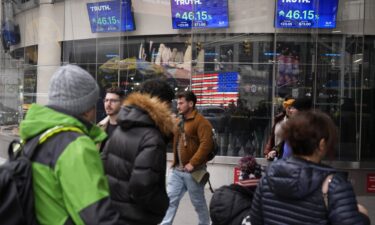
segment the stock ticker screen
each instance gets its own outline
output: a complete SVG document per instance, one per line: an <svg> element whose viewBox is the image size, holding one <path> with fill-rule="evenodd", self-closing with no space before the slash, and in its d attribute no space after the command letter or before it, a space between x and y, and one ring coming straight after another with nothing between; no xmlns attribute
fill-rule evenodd
<svg viewBox="0 0 375 225"><path fill-rule="evenodd" d="M338 0L277 0L275 20L275 27L278 28L336 28L336 16L338 8Z"/></svg>
<svg viewBox="0 0 375 225"><path fill-rule="evenodd" d="M172 25L173 29L179 29L202 28L226 28L229 26L228 9L228 0L171 0L172 21Z"/></svg>
<svg viewBox="0 0 375 225"><path fill-rule="evenodd" d="M118 32L131 31L135 30L135 24L133 15L132 8L131 0L114 0L110 1L91 3L87 3L87 7L91 28L92 33Z"/></svg>

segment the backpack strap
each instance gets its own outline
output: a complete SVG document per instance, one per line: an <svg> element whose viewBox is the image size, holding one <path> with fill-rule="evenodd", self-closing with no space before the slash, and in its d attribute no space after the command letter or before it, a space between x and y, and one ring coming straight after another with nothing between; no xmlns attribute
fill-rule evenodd
<svg viewBox="0 0 375 225"><path fill-rule="evenodd" d="M23 153L26 157L30 159L33 157L35 150L36 149L38 145L45 143L48 139L57 134L63 132L71 131L83 134L84 132L80 129L76 127L68 126L56 126L54 127L49 129L27 142L27 143L31 143L29 149L28 147L27 153L24 149Z"/></svg>
<svg viewBox="0 0 375 225"><path fill-rule="evenodd" d="M20 151L22 147L22 143L18 140L12 140L10 144L8 146L8 157L10 161L14 160L16 158L15 155Z"/></svg>
<svg viewBox="0 0 375 225"><path fill-rule="evenodd" d="M25 144L21 139L21 141L17 139L18 140L14 140L9 144L8 149L8 153L9 161L13 161L18 158L21 154L25 155L24 151L24 144ZM38 144L38 138L36 138L40 136L39 134L38 136L32 139L28 142L30 147L30 155L31 157L34 153L34 150L37 148ZM27 156L29 155L26 155L28 158L32 158Z"/></svg>
<svg viewBox="0 0 375 225"><path fill-rule="evenodd" d="M47 130L43 133L40 135L38 144L43 144L47 139L59 133L64 132L71 131L83 134L84 132L80 129L76 127L68 126L56 126Z"/></svg>

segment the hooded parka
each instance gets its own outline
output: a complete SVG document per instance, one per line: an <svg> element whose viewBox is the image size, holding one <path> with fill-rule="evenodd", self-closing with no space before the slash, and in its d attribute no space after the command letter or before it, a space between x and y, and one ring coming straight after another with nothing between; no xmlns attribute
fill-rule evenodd
<svg viewBox="0 0 375 225"><path fill-rule="evenodd" d="M148 94L133 93L127 97L122 108L119 113L118 118L118 126L112 135L103 151L103 158L105 171L109 179L111 198L116 208L120 210L120 219L123 224L145 225L156 225L162 220L169 205L169 200L166 191L165 185L166 163L166 149L168 141L172 134L174 128L174 123L172 115L167 104L162 102L156 97L151 98Z"/></svg>

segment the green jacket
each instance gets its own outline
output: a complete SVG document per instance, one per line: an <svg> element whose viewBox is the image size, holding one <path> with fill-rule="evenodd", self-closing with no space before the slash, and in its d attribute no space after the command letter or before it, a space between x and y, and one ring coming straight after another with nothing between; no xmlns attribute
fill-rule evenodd
<svg viewBox="0 0 375 225"><path fill-rule="evenodd" d="M77 224L116 224L118 217L117 212L113 211L110 206L108 182L104 174L102 163L99 154L98 150L95 144L106 138L106 134L98 127L92 124L90 129L82 122L78 119L74 117L44 106L33 104L26 114L25 120L20 123L20 135L21 139L26 141L36 136L49 129L59 125L79 128L84 134L76 132L70 131L59 133L51 137L39 147L33 158L33 185L35 200L35 205L36 215L39 223L51 225L68 224L72 223Z"/></svg>

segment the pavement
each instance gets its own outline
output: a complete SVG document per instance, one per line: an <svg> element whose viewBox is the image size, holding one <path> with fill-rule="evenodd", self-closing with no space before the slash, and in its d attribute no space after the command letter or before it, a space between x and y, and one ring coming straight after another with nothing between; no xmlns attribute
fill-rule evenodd
<svg viewBox="0 0 375 225"><path fill-rule="evenodd" d="M190 199L188 194L187 191L182 199L181 199L179 207L175 217L173 225L197 225L198 223L198 217L190 201ZM375 210L373 206L374 204L374 197L364 196L357 196L357 201L368 209L371 222L375 222ZM212 194L206 186L205 193L207 204L209 207L209 203L212 196Z"/></svg>
<svg viewBox="0 0 375 225"><path fill-rule="evenodd" d="M194 209L190 200L190 198L188 192L186 192L184 196L181 200L174 220L173 225L197 225L198 223L198 216ZM205 195L207 203L207 206L209 206L209 203L212 196L212 193L207 189L208 185L205 190Z"/></svg>
<svg viewBox="0 0 375 225"><path fill-rule="evenodd" d="M191 202L187 191L184 196L181 200L174 221L173 225L197 225L198 223L198 217ZM375 209L374 204L375 196L357 196L357 201L363 205L367 208L369 212L369 216L371 221L375 221ZM207 207L209 204L212 194L207 187L206 185L205 194L206 199L207 203ZM0 157L0 166L4 161L5 163L5 158Z"/></svg>
<svg viewBox="0 0 375 225"><path fill-rule="evenodd" d="M190 201L190 199L188 193L185 193L184 197L181 199L180 204L175 217L173 225L197 225L198 223L198 217ZM368 209L371 221L375 221L375 194L371 194L373 195L365 196L367 195L361 196L357 196L357 201L363 205ZM0 165L6 161L5 157L6 151L1 151L2 146L1 139L0 141ZM206 185L205 194L208 207L209 203L212 196L212 194L207 187ZM214 188L218 188L216 187L214 186Z"/></svg>

